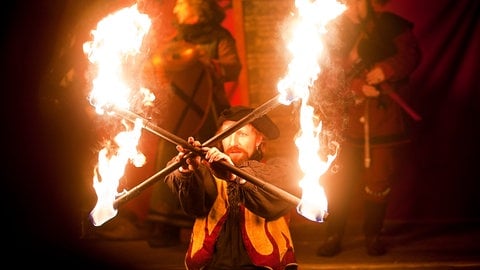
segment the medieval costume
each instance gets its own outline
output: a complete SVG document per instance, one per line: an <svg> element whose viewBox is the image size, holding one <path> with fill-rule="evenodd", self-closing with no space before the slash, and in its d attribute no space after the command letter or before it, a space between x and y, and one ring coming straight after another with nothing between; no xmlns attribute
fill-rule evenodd
<svg viewBox="0 0 480 270"><path fill-rule="evenodd" d="M374 256L386 253L385 244L379 240L386 212L388 200L397 168L400 163L402 145L410 141L409 126L410 116L400 102L406 100L410 91L408 84L410 75L419 64L420 54L416 39L412 32L413 24L393 13L376 11L368 4L368 15L359 23L355 23L343 14L330 23L327 38L331 66L344 71L342 81L336 77L328 82L334 82L336 87L329 87L341 92L342 100L338 100L336 110L322 109L322 104L318 103L317 110L321 112L327 112L327 117L332 116L333 123L342 123L341 130L341 148L333 166L338 170L327 177L325 185L329 204L329 216L326 223L327 238L318 251L319 256L335 256L340 250L352 197L355 189L361 186L365 205L363 230L366 240L367 254ZM362 91L363 86L373 84L367 82L366 74L374 68L382 69L384 76L384 80L373 85L379 94L374 97L366 96ZM329 72L338 76L339 72ZM333 110L334 115L328 115ZM335 124L329 127L334 128Z"/></svg>

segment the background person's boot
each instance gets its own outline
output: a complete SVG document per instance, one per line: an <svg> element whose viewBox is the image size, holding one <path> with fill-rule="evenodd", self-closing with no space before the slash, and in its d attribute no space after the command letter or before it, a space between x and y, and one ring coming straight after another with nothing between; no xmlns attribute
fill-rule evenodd
<svg viewBox="0 0 480 270"><path fill-rule="evenodd" d="M386 254L386 248L385 243L384 243L379 235L375 235L373 236L366 236L366 240L365 241L367 254L371 256L381 256L385 254Z"/></svg>
<svg viewBox="0 0 480 270"><path fill-rule="evenodd" d="M316 253L317 256L328 257L333 257L341 252L341 244L343 239L346 222L346 215L347 211L337 211L331 213L328 217L326 221L326 238L320 245Z"/></svg>
<svg viewBox="0 0 480 270"><path fill-rule="evenodd" d="M326 240L322 243L318 249L316 254L319 256L328 257L332 257L340 253L341 249L341 236L338 234L334 234L329 236L328 236Z"/></svg>
<svg viewBox="0 0 480 270"><path fill-rule="evenodd" d="M381 229L382 229L387 207L386 203L379 203L368 201L365 204L365 218L363 230L364 230L366 251L368 255L373 256L379 256L384 255L387 251L386 246L384 242L381 238Z"/></svg>

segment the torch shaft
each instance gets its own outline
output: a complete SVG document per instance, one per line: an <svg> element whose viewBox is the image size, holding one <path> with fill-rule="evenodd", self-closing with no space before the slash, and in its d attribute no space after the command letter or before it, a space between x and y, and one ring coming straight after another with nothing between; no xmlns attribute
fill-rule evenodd
<svg viewBox="0 0 480 270"><path fill-rule="evenodd" d="M173 134L149 121L143 117L135 113L128 110L116 107L113 107L112 110L116 114L122 118L132 122L135 122L136 119L142 119L143 124L143 128L164 139L176 145L180 144L186 148L195 152L195 148L190 145L182 138Z"/></svg>
<svg viewBox="0 0 480 270"><path fill-rule="evenodd" d="M139 195L142 191L156 183L157 181L180 167L182 163L180 162L176 162L172 164L159 171L150 177L128 191L119 196L114 202L113 205L114 208L117 209L122 205L127 202L131 199Z"/></svg>
<svg viewBox="0 0 480 270"><path fill-rule="evenodd" d="M217 163L222 165L226 169L245 180L261 188L269 193L278 197L296 206L300 204L300 199L288 192L274 185L263 180L253 176L238 168L232 165L225 161L217 162Z"/></svg>

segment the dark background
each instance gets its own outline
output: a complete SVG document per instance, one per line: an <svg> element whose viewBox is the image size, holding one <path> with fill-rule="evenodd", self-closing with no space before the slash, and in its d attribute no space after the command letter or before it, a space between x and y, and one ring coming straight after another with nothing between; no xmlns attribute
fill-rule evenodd
<svg viewBox="0 0 480 270"><path fill-rule="evenodd" d="M79 49L79 39L84 39L97 20L125 3L118 1L49 1L9 1L2 9L2 47L3 117L6 121L3 140L5 151L3 173L2 220L8 250L55 254L58 260L74 258L81 255L75 245L80 233L84 202L94 200L92 191L83 184L91 171L97 140L93 121L86 110L85 91L82 84L60 87L59 82L67 70L75 66L80 70L85 63L83 56L68 52ZM480 112L479 76L480 58L480 0L450 0L392 1L389 7L413 22L424 54L421 65L414 74L413 83L417 91L411 105L423 116L423 121L414 126L415 137L412 162L405 166L405 177L397 184L390 218L414 220L472 220L480 218L480 175L477 154L480 150L479 136Z"/></svg>

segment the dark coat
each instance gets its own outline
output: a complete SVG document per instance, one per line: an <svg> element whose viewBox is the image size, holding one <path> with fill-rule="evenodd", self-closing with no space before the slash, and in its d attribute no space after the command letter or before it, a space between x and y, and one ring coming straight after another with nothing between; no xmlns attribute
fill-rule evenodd
<svg viewBox="0 0 480 270"><path fill-rule="evenodd" d="M375 13L365 24L354 24L342 15L329 25L329 32L327 42L333 66L340 66L343 71L343 80L334 79L335 90L343 93L338 95L344 98L337 106L341 107L335 116L344 120L335 123L344 123L342 134L347 143L363 145L365 136L364 121L368 118L370 142L371 146L402 143L409 140L408 117L403 109L392 97L389 93L393 92L404 100L410 95L412 91L409 87L409 77L418 65L421 58L421 52L418 46L416 38L412 32L413 24L392 13L386 12ZM380 66L385 73L386 81L376 87L380 92L380 96L376 98L364 98L360 88L365 84L365 73L374 66ZM357 50L359 58L357 62L351 63L346 60L352 50ZM339 73L332 73L338 77Z"/></svg>

